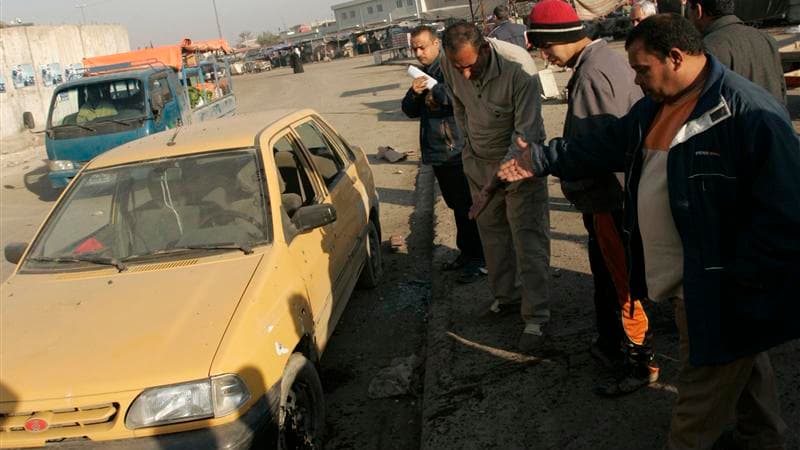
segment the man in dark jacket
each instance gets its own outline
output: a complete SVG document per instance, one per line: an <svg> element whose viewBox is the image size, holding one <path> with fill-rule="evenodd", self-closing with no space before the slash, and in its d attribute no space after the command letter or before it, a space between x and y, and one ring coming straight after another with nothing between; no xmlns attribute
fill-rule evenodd
<svg viewBox="0 0 800 450"><path fill-rule="evenodd" d="M596 392L601 395L620 395L630 393L657 380L658 368L653 362L653 353L650 343L648 320L640 299L632 299L629 294L622 233L623 193L621 182L612 172L597 177L578 181L561 181L561 189L567 199L581 212L588 237L588 255L595 287L594 298L598 337L590 348L591 354L612 372L613 376L597 385ZM568 105L563 135L567 139L573 139L603 128L627 113L642 96L642 90L634 82L635 74L621 53L613 49L602 39L592 41L586 35L575 10L567 3L560 0L543 0L534 7L530 15L529 39L540 51L543 59L556 66L573 68L573 73L567 85Z"/></svg>
<svg viewBox="0 0 800 450"><path fill-rule="evenodd" d="M799 336L800 237L800 143L785 108L765 90L729 70L703 49L702 38L689 22L675 15L657 15L647 19L632 31L626 43L630 63L647 95L625 116L603 131L567 142L559 140L544 148L534 143L532 152L521 151L502 165L499 175L508 181L552 174L565 179L579 179L626 169L625 228L631 295L672 301L679 333L681 366L677 381L678 394L668 444L675 449L710 449L735 419L736 429L719 448L783 448L787 426L780 417L774 374L766 350Z"/></svg>
<svg viewBox="0 0 800 450"><path fill-rule="evenodd" d="M417 59L423 66L423 71L437 83L431 87L433 83L428 77L422 76L415 79L402 102L402 110L409 118L420 118L420 145L423 162L432 166L444 200L450 209L454 212L457 236L457 246L461 253L454 261L445 264L445 270L461 269L460 283L468 283L477 280L485 264L481 242L476 222L468 217L472 200L467 180L463 172L461 153L464 146L464 138L455 121L450 94L444 81L441 69L441 43L434 29L427 26L419 26L411 31L411 44Z"/></svg>
<svg viewBox="0 0 800 450"><path fill-rule="evenodd" d="M726 66L743 77L763 87L782 103L786 104L786 85L777 42L769 34L744 24L734 13L734 0L690 0L689 18L695 26L703 35L703 42L707 52L713 55Z"/></svg>
<svg viewBox="0 0 800 450"><path fill-rule="evenodd" d="M526 26L515 23L510 20L510 13L508 7L504 5L500 5L495 8L493 12L495 19L495 26L487 36L517 45L527 50L528 44L526 37Z"/></svg>

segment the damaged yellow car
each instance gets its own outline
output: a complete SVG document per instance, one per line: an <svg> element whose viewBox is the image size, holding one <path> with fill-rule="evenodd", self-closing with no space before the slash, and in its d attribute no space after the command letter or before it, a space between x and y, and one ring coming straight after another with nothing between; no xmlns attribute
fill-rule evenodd
<svg viewBox="0 0 800 450"><path fill-rule="evenodd" d="M60 449L93 449L320 448L324 423L324 400L316 365L355 286L376 287L381 274L379 205L370 167L362 150L350 145L312 110L267 112L187 126L126 144L89 162L68 187L30 245L19 244L6 247L6 258L19 266L3 286L0 334L0 448L52 447Z"/></svg>

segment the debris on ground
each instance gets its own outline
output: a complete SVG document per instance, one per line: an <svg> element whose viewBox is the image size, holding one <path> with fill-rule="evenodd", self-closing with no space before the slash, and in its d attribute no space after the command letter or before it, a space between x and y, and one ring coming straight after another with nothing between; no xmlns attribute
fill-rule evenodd
<svg viewBox="0 0 800 450"><path fill-rule="evenodd" d="M391 366L381 369L371 381L368 390L369 397L373 399L388 398L408 394L410 389L413 372L421 364L420 360L415 354L405 358L401 357L392 359Z"/></svg>
<svg viewBox="0 0 800 450"><path fill-rule="evenodd" d="M378 149L377 156L390 162L395 163L404 160L408 157L408 154L399 152L389 146L379 146Z"/></svg>

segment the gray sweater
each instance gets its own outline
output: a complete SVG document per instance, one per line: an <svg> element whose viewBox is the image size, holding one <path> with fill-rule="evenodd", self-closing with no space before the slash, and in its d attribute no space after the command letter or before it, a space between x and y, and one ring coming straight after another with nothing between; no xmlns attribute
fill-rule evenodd
<svg viewBox="0 0 800 450"><path fill-rule="evenodd" d="M635 74L622 54L610 48L604 40L597 40L585 48L579 57L568 85L568 110L563 135L568 141L572 139L599 131L626 114L630 109L643 95L642 90L635 83ZM562 181L561 186L566 198L572 202L578 210L584 213L608 212L622 208L623 200L623 193L620 183L612 173L595 178L576 181Z"/></svg>
<svg viewBox="0 0 800 450"><path fill-rule="evenodd" d="M786 105L786 86L777 42L768 34L762 31L746 25L735 15L725 15L714 20L704 31L703 41L707 51L713 55L726 66L743 77L764 88L783 104Z"/></svg>

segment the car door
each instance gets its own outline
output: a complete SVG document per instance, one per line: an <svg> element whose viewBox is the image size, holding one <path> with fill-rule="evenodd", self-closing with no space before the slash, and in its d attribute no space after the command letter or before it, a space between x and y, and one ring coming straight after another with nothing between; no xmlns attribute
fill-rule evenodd
<svg viewBox="0 0 800 450"><path fill-rule="evenodd" d="M278 177L280 194L280 223L289 254L293 261L293 266L298 268L305 284L314 320L318 345L323 346L329 334L333 310L334 284L332 262L335 258L335 228L336 222L301 233L295 227L292 220L297 211L301 207L324 203L326 194L324 188L304 152L296 136L289 128L274 137L268 147L272 151L277 173L272 176Z"/></svg>
<svg viewBox="0 0 800 450"><path fill-rule="evenodd" d="M350 159L344 157L323 130L323 128L312 116L297 123L293 127L310 159L325 186L326 193L325 202L333 204L337 211L337 220L334 224L335 250L332 254L332 272L335 276L334 283L334 318L338 319L357 280L363 255L363 231L366 224L367 212L361 195L354 186L356 178L355 169Z"/></svg>

